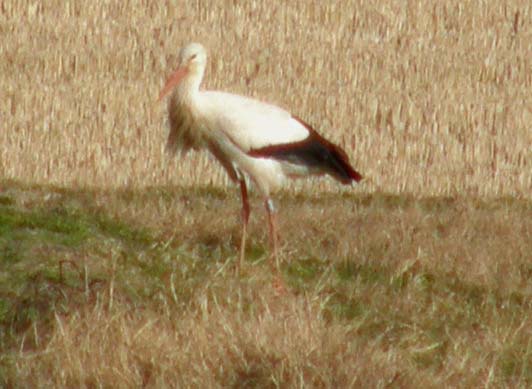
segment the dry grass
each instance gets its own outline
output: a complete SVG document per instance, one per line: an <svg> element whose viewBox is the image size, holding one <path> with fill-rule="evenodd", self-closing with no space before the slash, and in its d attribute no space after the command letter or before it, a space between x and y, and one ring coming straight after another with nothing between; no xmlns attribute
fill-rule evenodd
<svg viewBox="0 0 532 389"><path fill-rule="evenodd" d="M399 369L403 364L395 353L386 353L376 341L369 345L373 350L371 354L357 342L348 342L350 329L342 324L327 324L316 305L300 297L293 297L285 300L271 295L271 288L267 286L256 288L230 286L231 290L214 300L203 291L193 302L195 307L184 312L172 310L164 313L142 310L131 311L124 306L110 312L98 305L67 316L56 316L52 337L44 350L19 361L20 374L18 378L23 382L38 383L53 387L108 386L110 382L116 387L300 387L342 387L384 385L397 379Z"/></svg>
<svg viewBox="0 0 532 389"><path fill-rule="evenodd" d="M532 89L532 12L529 0L495 3L488 1L438 1L332 2L328 4L221 1L203 3L187 1L150 3L142 1L118 4L50 1L44 3L25 1L3 3L0 9L2 42L0 60L1 101L0 172L5 177L31 182L103 187L212 183L220 185L226 176L204 156L192 156L182 163L168 163L162 151L165 134L164 108L153 105L158 91L175 64L179 47L192 40L202 41L211 51L206 87L240 93L275 102L290 109L345 146L357 167L371 179L360 189L435 195L468 194L487 196L511 195L529 197L532 192L531 153ZM312 186L313 190L333 188L326 181Z"/></svg>
<svg viewBox="0 0 532 389"><path fill-rule="evenodd" d="M525 387L532 382L532 267L532 206L528 200L490 200L435 198L417 200L408 196L375 195L329 195L313 199L280 197L284 291L277 289L268 267L263 215L253 215L251 227L251 240L242 278L233 275L239 240L238 199L215 190L152 189L139 191L77 191L4 183L0 206L0 380L5 386L76 387L479 387Z"/></svg>

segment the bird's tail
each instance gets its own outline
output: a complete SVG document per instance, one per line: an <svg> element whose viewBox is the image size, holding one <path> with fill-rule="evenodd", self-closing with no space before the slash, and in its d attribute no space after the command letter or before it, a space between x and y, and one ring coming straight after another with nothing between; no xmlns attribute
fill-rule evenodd
<svg viewBox="0 0 532 389"><path fill-rule="evenodd" d="M343 149L327 141L328 144L322 144L322 145L326 151L322 151L325 162L328 169L327 172L343 184L350 184L352 181L359 182L363 179L363 176L351 166L347 155Z"/></svg>

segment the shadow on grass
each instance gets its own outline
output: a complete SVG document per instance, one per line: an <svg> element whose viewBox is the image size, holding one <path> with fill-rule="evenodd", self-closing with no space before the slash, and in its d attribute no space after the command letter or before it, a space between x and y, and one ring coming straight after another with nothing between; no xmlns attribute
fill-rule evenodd
<svg viewBox="0 0 532 389"><path fill-rule="evenodd" d="M42 196L21 203L20 198L26 191L34 193L35 189L15 185L0 196L0 349L8 349L25 332L24 347L34 347L41 343L45 329L55 313L64 313L91 298L114 278L121 265L134 273L140 269L144 276L159 276L165 269L154 271L158 250L153 249L154 238L150 232L140 227L133 226L109 216L88 201L88 196L66 191L51 191L55 196ZM138 259L146 256L154 259L141 264ZM29 330L38 323L39 330ZM124 258L124 263L119 263L119 257ZM47 192L42 187L38 191ZM101 263L94 265L99 258Z"/></svg>

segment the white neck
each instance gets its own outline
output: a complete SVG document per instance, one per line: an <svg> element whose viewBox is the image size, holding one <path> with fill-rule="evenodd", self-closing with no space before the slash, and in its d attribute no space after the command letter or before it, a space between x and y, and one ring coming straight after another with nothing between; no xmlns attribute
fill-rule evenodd
<svg viewBox="0 0 532 389"><path fill-rule="evenodd" d="M204 71L204 67L199 66L191 68L188 73L175 89L174 94L177 99L182 102L189 102L195 99L199 91L200 86L203 78Z"/></svg>

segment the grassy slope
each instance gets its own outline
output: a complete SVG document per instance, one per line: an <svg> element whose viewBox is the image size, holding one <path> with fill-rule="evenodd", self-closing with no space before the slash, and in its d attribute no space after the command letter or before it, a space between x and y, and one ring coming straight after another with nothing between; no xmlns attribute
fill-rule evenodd
<svg viewBox="0 0 532 389"><path fill-rule="evenodd" d="M280 196L284 291L275 288L266 259L264 215L257 212L252 217L250 250L242 278L232 275L239 239L237 197L220 191L160 188L135 191L73 191L50 187L31 187L4 181L0 197L0 383L66 386L90 385L130 385L275 386L280 383L310 386L441 386L524 386L532 381L532 344L529 330L532 326L532 204L528 201L507 199L489 200L438 198L415 199L407 196L372 195Z"/></svg>

